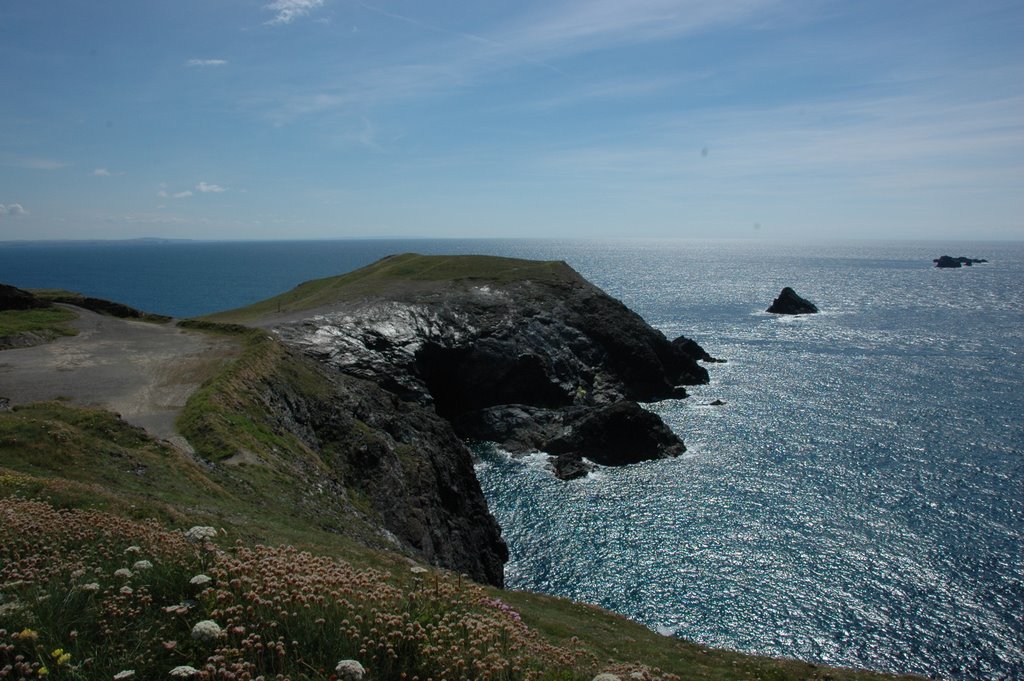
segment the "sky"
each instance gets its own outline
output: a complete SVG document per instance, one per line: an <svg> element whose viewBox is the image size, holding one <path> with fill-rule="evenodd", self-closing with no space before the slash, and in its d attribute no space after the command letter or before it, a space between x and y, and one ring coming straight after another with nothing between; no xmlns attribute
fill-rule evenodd
<svg viewBox="0 0 1024 681"><path fill-rule="evenodd" d="M1024 239L1024 4L1018 0L706 0L367 0L0 0L0 240L129 238L262 239L369 237L584 237Z"/></svg>

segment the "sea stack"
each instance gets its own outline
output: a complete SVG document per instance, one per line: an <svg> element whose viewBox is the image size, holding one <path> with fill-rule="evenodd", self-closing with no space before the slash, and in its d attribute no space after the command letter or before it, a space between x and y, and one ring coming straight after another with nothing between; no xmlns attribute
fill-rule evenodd
<svg viewBox="0 0 1024 681"><path fill-rule="evenodd" d="M816 313L820 311L814 304L798 295L791 287L785 287L767 310L768 313L778 314L795 315Z"/></svg>
<svg viewBox="0 0 1024 681"><path fill-rule="evenodd" d="M964 256L954 257L947 255L943 255L938 258L933 260L935 267L942 268L959 268L963 266L971 266L974 264L988 263L986 259L969 258Z"/></svg>

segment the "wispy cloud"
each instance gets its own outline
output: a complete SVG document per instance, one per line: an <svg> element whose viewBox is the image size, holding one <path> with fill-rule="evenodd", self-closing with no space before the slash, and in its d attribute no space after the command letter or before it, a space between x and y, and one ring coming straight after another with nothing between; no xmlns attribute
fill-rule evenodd
<svg viewBox="0 0 1024 681"><path fill-rule="evenodd" d="M706 2L702 0L633 0L629 3L618 0L576 0L553 5L542 14L529 18L498 37L497 42L511 46L524 53L550 56L576 54L619 45L656 41L730 25L739 24L761 16L780 5L779 0L724 0L720 2Z"/></svg>
<svg viewBox="0 0 1024 681"><path fill-rule="evenodd" d="M193 192L189 190L185 190L172 194L171 197L177 199L185 198L193 196Z"/></svg>
<svg viewBox="0 0 1024 681"><path fill-rule="evenodd" d="M264 23L270 25L275 25L288 24L300 17L307 15L313 10L323 6L325 0L276 0L264 6L264 9L272 11L276 13L275 17Z"/></svg>
<svg viewBox="0 0 1024 681"><path fill-rule="evenodd" d="M190 59L186 62L186 66L191 67L211 67L227 65L229 62L224 59L203 59L193 58L195 59Z"/></svg>
<svg viewBox="0 0 1024 681"><path fill-rule="evenodd" d="M109 170L105 168L101 167L97 167L92 171L91 175L99 177L108 177L112 175Z"/></svg>
<svg viewBox="0 0 1024 681"><path fill-rule="evenodd" d="M781 0L725 0L711 4L697 0L634 0L626 4L618 0L576 0L551 4L542 12L534 12L511 24L502 25L485 32L470 33L448 29L413 17L388 12L360 3L362 7L384 17L422 28L426 32L444 37L444 42L436 45L429 60L418 54L399 62L326 82L309 92L294 92L274 99L277 108L270 116L279 125L302 116L354 106L365 107L392 101L428 96L480 84L495 73L515 67L529 66L560 74L564 73L553 60L617 46L663 40L736 25L756 25L779 10ZM603 93L596 90L578 93L581 98L615 97L611 89ZM648 82L634 87L637 95L646 86L652 90L668 84ZM301 4L312 2L319 6L318 0L302 0ZM626 83L618 84L625 97Z"/></svg>
<svg viewBox="0 0 1024 681"><path fill-rule="evenodd" d="M216 184L212 184L201 181L196 185L195 189L202 193L222 193L228 190L226 188Z"/></svg>
<svg viewBox="0 0 1024 681"><path fill-rule="evenodd" d="M28 211L19 203L13 203L9 204L0 204L0 216L11 216L15 217L27 215Z"/></svg>

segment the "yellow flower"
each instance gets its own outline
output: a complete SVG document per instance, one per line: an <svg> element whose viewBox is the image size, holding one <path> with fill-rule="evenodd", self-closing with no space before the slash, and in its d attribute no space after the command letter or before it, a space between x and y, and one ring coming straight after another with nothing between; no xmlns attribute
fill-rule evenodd
<svg viewBox="0 0 1024 681"><path fill-rule="evenodd" d="M52 658L56 659L60 657L64 654L64 652L62 648L58 648L54 650L50 654Z"/></svg>
<svg viewBox="0 0 1024 681"><path fill-rule="evenodd" d="M37 674L40 677L44 677L48 675L49 671L46 666L42 666L38 669Z"/></svg>
<svg viewBox="0 0 1024 681"><path fill-rule="evenodd" d="M38 632L35 631L29 628L25 628L18 634L18 638L22 639L35 641L38 637Z"/></svg>

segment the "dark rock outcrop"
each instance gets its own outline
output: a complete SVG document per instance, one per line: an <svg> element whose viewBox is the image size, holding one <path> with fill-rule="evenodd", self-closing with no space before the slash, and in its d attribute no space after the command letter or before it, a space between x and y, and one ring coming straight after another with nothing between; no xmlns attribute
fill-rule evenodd
<svg viewBox="0 0 1024 681"><path fill-rule="evenodd" d="M959 268L963 266L971 266L974 264L988 263L987 259L974 259L962 256L955 257L944 255L932 260L937 268Z"/></svg>
<svg viewBox="0 0 1024 681"><path fill-rule="evenodd" d="M785 287L767 310L768 313L778 314L795 315L816 313L820 311L814 304L798 295L791 287Z"/></svg>
<svg viewBox="0 0 1024 681"><path fill-rule="evenodd" d="M613 466L630 464L653 459L676 456L686 451L683 443L664 423L661 418L632 401L625 400L591 411L569 426L565 433L546 442L542 450L553 454L583 456L601 465Z"/></svg>
<svg viewBox="0 0 1024 681"><path fill-rule="evenodd" d="M701 346L695 341L684 336L680 336L671 342L678 352L696 361L702 361L712 363L723 363L727 360L714 358Z"/></svg>
<svg viewBox="0 0 1024 681"><path fill-rule="evenodd" d="M41 300L29 292L9 285L0 284L0 311L11 310L24 310L44 308L52 306L48 301Z"/></svg>

